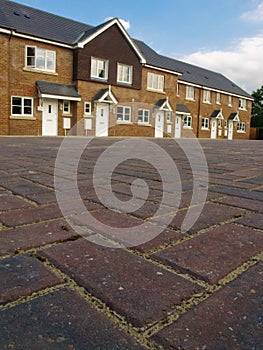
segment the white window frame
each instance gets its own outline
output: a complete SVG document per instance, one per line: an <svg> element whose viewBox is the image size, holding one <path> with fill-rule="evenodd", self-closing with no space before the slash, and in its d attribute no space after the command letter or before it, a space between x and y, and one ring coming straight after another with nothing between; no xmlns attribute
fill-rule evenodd
<svg viewBox="0 0 263 350"><path fill-rule="evenodd" d="M70 106L71 108L70 101L68 100L63 100L63 114L68 115L70 114Z"/></svg>
<svg viewBox="0 0 263 350"><path fill-rule="evenodd" d="M232 97L230 94L228 97L228 106L232 106Z"/></svg>
<svg viewBox="0 0 263 350"><path fill-rule="evenodd" d="M207 89L204 89L203 92L203 102L206 103L211 103L211 91Z"/></svg>
<svg viewBox="0 0 263 350"><path fill-rule="evenodd" d="M102 59L93 57L91 57L91 78L106 81L108 80L108 71L109 61L107 60Z"/></svg>
<svg viewBox="0 0 263 350"><path fill-rule="evenodd" d="M187 85L186 88L186 99L188 100L192 100L192 102L195 98L195 91L194 86Z"/></svg>
<svg viewBox="0 0 263 350"><path fill-rule="evenodd" d="M161 92L164 92L164 76L162 75L149 72L147 74L147 89L149 90Z"/></svg>
<svg viewBox="0 0 263 350"><path fill-rule="evenodd" d="M204 130L209 130L209 118L202 118L201 125L201 129Z"/></svg>
<svg viewBox="0 0 263 350"><path fill-rule="evenodd" d="M117 66L117 81L118 83L127 84L131 85L132 84L133 68L131 65L129 65L118 63Z"/></svg>
<svg viewBox="0 0 263 350"><path fill-rule="evenodd" d="M84 104L84 115L91 115L91 102L85 101Z"/></svg>
<svg viewBox="0 0 263 350"><path fill-rule="evenodd" d="M246 110L246 99L240 98L239 101L239 109L242 110Z"/></svg>
<svg viewBox="0 0 263 350"><path fill-rule="evenodd" d="M190 116L184 116L183 121L183 128L186 129L192 129L192 116L188 115Z"/></svg>
<svg viewBox="0 0 263 350"><path fill-rule="evenodd" d="M29 69L34 69L40 71L56 73L56 51L49 50L40 48L36 46L29 45L25 45L25 67ZM28 50L29 52L29 49L33 50L34 54L30 56ZM39 64L38 60L42 60L43 64L41 65ZM52 62L51 65L52 68L49 67L49 62Z"/></svg>
<svg viewBox="0 0 263 350"><path fill-rule="evenodd" d="M221 95L218 91L216 94L216 104L221 104Z"/></svg>
<svg viewBox="0 0 263 350"><path fill-rule="evenodd" d="M130 123L131 121L131 107L125 106L117 106L117 122L124 123Z"/></svg>
<svg viewBox="0 0 263 350"><path fill-rule="evenodd" d="M33 98L29 97L17 96L11 96L11 114L12 116L23 117L33 117L33 113L34 103ZM13 103L13 99L17 98L15 99L21 99L21 105L15 104ZM21 108L21 113L13 113L13 108L16 108L14 107ZM31 111L30 113L25 113L25 109L30 107ZM26 105L25 102L27 100L31 101L31 105L29 106Z"/></svg>
<svg viewBox="0 0 263 350"><path fill-rule="evenodd" d="M238 122L237 125L237 132L240 133L245 133L246 131L246 123L244 122Z"/></svg>
<svg viewBox="0 0 263 350"><path fill-rule="evenodd" d="M150 122L150 110L146 109L139 109L138 112L138 122L140 124L149 124ZM141 120L139 120L140 119L141 117Z"/></svg>

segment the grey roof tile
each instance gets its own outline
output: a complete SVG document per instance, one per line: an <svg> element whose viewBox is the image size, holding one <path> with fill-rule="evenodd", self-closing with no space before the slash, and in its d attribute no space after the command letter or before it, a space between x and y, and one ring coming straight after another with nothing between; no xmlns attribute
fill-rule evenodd
<svg viewBox="0 0 263 350"><path fill-rule="evenodd" d="M176 112L187 114L190 114L190 111L186 105L182 104L176 104Z"/></svg>
<svg viewBox="0 0 263 350"><path fill-rule="evenodd" d="M36 84L40 92L40 93L45 94L62 96L69 97L79 98L81 97L79 93L74 85L70 85L54 83L42 81L36 81Z"/></svg>
<svg viewBox="0 0 263 350"><path fill-rule="evenodd" d="M95 27L46 12L39 10L10 1L6 0L0 0L0 26L16 30L17 32L66 44L73 45L80 41L84 40L108 22L101 24ZM184 62L175 59L160 55L143 42L138 40L133 39L134 43L145 58L148 64L164 69L173 71L180 74L179 79L184 82L194 84L213 89L216 89L228 93L240 95L244 97L251 98L249 94L235 84L227 78L221 74Z"/></svg>

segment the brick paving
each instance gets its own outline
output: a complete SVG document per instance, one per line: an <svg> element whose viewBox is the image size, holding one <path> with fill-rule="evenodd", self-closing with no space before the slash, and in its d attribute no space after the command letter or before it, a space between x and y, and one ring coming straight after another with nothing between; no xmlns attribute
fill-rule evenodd
<svg viewBox="0 0 263 350"><path fill-rule="evenodd" d="M93 186L94 167L104 151L122 139L104 138L92 140L80 158L77 174L78 193L74 189L69 171L75 162L74 158L56 165L62 168L56 181L60 188L55 188L54 175L56 157L63 138L1 137L0 145L0 349L55 349L68 350L163 349L208 350L237 349L258 350L263 347L262 295L263 201L263 145L261 141L235 141L199 140L208 166L209 184L199 183L197 192L193 169L197 169L198 179L202 182L205 178L204 168L193 158L189 161L189 141L182 140L180 144L173 140L148 140L166 151L174 161L180 176L164 187L161 176L151 163L136 157L120 162L111 175L110 190L107 184L109 175L102 169L97 174L102 198ZM160 233L134 246L115 248L122 240L116 240L123 233L126 239L138 226L137 238L152 232ZM189 213L199 215L186 232L181 231L182 224ZM86 227L86 212L109 229L104 232L99 225ZM62 189L66 190L63 202L63 215L56 196ZM106 205L103 200L112 193L119 201ZM67 154L73 155L75 142L73 137ZM87 229L87 239L82 238L78 228ZM109 247L91 242L109 243ZM162 172L164 162L159 161ZM133 209L126 210L130 202ZM76 213L78 225L74 226ZM113 228L119 231L115 237ZM82 213L78 210L81 202ZM195 201L190 203L196 193ZM207 195L202 203L207 188Z"/></svg>

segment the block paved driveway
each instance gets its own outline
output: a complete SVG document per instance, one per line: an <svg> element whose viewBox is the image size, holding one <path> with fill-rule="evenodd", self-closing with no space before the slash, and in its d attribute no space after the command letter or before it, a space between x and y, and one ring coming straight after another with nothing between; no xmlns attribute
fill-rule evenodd
<svg viewBox="0 0 263 350"><path fill-rule="evenodd" d="M231 141L201 140L200 144L208 166L209 182L205 182L206 173L196 154L195 144L185 140L179 144L172 140L147 140L147 152L156 158L158 149L164 149L175 164L176 172L164 156L156 166L135 151L133 158L121 160L112 173L96 168L100 156L123 140L102 138L91 140L77 162L74 149L78 149L78 141L72 137L62 160L56 166L56 186L54 186L54 170L57 153L64 138L2 137L0 143L0 349L61 349L66 350L107 349L212 349L263 349L262 329L263 323L262 314L263 182L263 141ZM136 246L125 243L135 226L140 228L135 235L140 241ZM64 218L54 190L67 193L63 202ZM181 228L188 214L192 219L196 212L197 216L185 233ZM71 171L77 163L77 194L74 188ZM98 224L87 227L85 217L88 212ZM104 198L111 198L112 194L119 201L105 205ZM174 174L174 181L169 177L164 186L162 174ZM113 161L107 153L103 164L110 166ZM135 198L134 210L124 209ZM102 196L94 188L94 173ZM85 209L81 214L77 210L80 200ZM72 225L70 219L78 217L79 225ZM134 145L140 145L140 140L133 139ZM102 230L99 223L103 223L107 230ZM114 248L121 241L123 248ZM161 232L151 238L151 232Z"/></svg>

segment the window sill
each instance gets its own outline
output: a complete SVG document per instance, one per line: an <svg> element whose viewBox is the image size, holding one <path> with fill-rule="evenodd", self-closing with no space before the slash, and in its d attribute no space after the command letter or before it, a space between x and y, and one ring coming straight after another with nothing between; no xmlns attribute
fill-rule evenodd
<svg viewBox="0 0 263 350"><path fill-rule="evenodd" d="M83 118L93 118L93 115L91 114L85 114L84 113Z"/></svg>
<svg viewBox="0 0 263 350"><path fill-rule="evenodd" d="M51 72L37 69L31 68L33 69L24 67L23 70L23 71L28 72L35 73L39 73L49 75L58 76L58 73L54 72Z"/></svg>
<svg viewBox="0 0 263 350"><path fill-rule="evenodd" d="M12 116L8 117L11 119L18 120L29 120L33 121L36 120L36 117L30 116L26 116L20 115L22 116Z"/></svg>
<svg viewBox="0 0 263 350"><path fill-rule="evenodd" d="M202 131L210 131L210 129L208 128L201 128Z"/></svg>
<svg viewBox="0 0 263 350"><path fill-rule="evenodd" d="M203 101L204 104L211 104L211 102L209 101Z"/></svg>
<svg viewBox="0 0 263 350"><path fill-rule="evenodd" d="M152 92L163 94L165 94L165 91L163 90L157 90L149 88L146 88L147 91Z"/></svg>
<svg viewBox="0 0 263 350"><path fill-rule="evenodd" d="M184 126L183 125L183 129L188 130L193 130L193 128L192 127Z"/></svg>
<svg viewBox="0 0 263 350"><path fill-rule="evenodd" d="M245 134L247 132L245 131L237 131L237 133L241 134Z"/></svg>
<svg viewBox="0 0 263 350"><path fill-rule="evenodd" d="M130 121L118 121L117 119L117 124L124 124L128 125L132 125L134 124Z"/></svg>
<svg viewBox="0 0 263 350"><path fill-rule="evenodd" d="M243 108L237 108L241 111L247 111L247 109Z"/></svg>
<svg viewBox="0 0 263 350"><path fill-rule="evenodd" d="M148 127L153 126L149 123L138 122L137 124L140 126L147 126Z"/></svg>
<svg viewBox="0 0 263 350"><path fill-rule="evenodd" d="M185 97L187 98L184 99L191 102L195 102L195 99Z"/></svg>

